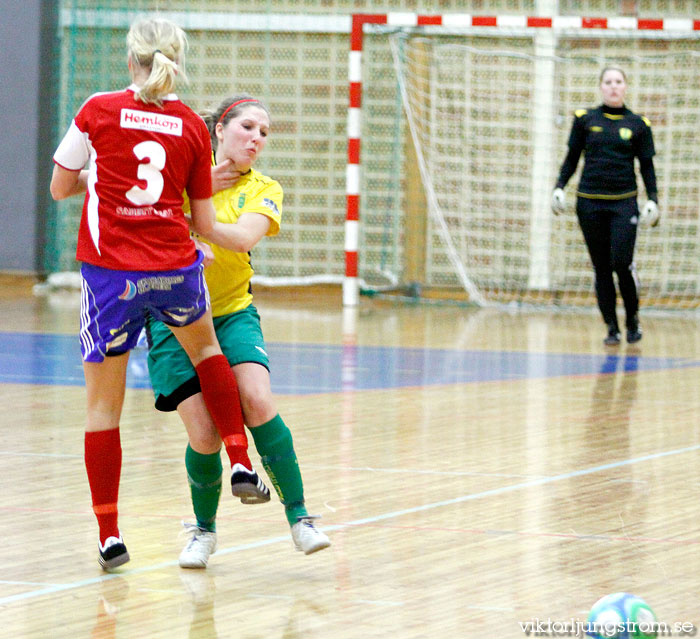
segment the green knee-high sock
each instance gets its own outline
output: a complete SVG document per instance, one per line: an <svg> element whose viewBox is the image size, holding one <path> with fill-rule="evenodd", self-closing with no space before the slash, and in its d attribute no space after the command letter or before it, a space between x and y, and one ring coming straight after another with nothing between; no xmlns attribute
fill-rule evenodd
<svg viewBox="0 0 700 639"><path fill-rule="evenodd" d="M194 512L198 526L212 532L216 531L216 516L222 485L222 466L220 453L206 454L199 454L188 445L186 452L185 461L190 488Z"/></svg>
<svg viewBox="0 0 700 639"><path fill-rule="evenodd" d="M291 432L278 414L271 420L259 426L250 429L256 448L261 457L262 463L282 503L285 507L285 514L290 525L297 523L297 518L308 514L304 502L303 484L296 454L294 450Z"/></svg>

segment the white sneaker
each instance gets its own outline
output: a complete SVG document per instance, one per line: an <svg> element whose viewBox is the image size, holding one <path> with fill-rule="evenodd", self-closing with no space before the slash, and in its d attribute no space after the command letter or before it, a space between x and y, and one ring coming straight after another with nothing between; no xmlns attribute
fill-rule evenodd
<svg viewBox="0 0 700 639"><path fill-rule="evenodd" d="M324 533L316 529L312 523L314 519L321 518L317 515L307 515L298 518L298 522L291 527L291 531L292 537L296 550L301 551L308 555L328 547L331 545L330 541Z"/></svg>
<svg viewBox="0 0 700 639"><path fill-rule="evenodd" d="M206 568L210 555L216 551L217 547L217 538L216 533L203 529L196 525L182 522L185 529L185 534L190 536L190 539L180 554L179 559L179 565L183 568L190 568L201 569Z"/></svg>

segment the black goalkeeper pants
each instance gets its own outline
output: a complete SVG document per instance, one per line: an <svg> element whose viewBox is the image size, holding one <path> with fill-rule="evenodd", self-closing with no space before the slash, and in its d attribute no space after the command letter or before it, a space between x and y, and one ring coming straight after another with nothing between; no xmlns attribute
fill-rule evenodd
<svg viewBox="0 0 700 639"><path fill-rule="evenodd" d="M616 273L619 288L626 312L626 321L628 328L638 312L639 302L638 294L639 284L633 260L639 214L636 197L632 197L619 200L598 200L579 197L577 201L577 215L595 272L595 288L599 308L606 324L617 326L616 301L616 290L612 272Z"/></svg>

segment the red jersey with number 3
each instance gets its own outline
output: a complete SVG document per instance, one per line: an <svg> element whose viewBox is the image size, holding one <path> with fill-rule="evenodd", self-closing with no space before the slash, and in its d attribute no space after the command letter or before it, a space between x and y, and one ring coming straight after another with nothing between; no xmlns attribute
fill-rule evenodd
<svg viewBox="0 0 700 639"><path fill-rule="evenodd" d="M80 261L111 269L126 270L169 270L191 265L197 256L182 209L184 190L192 200L211 197L211 144L208 130L203 120L173 94L165 98L163 108L142 103L134 97L137 87L133 86L123 91L94 94L83 104L54 155L54 162L67 170L80 170L90 160L88 185L80 223L76 257Z"/></svg>

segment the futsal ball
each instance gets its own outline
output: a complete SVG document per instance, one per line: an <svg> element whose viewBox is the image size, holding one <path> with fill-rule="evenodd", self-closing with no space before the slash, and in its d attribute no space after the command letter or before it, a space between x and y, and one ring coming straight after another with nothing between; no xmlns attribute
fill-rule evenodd
<svg viewBox="0 0 700 639"><path fill-rule="evenodd" d="M642 598L628 593L621 592L607 595L598 600L592 607L587 619L587 636L597 639L649 639L657 637L656 617L649 605Z"/></svg>

